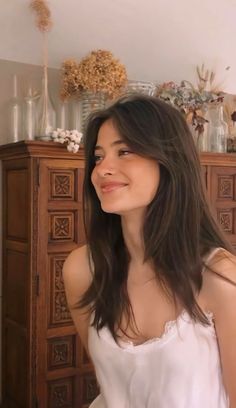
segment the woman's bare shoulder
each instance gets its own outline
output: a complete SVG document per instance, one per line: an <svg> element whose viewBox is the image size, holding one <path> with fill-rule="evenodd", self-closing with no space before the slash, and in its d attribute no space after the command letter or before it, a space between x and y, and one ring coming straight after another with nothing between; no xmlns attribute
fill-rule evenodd
<svg viewBox="0 0 236 408"><path fill-rule="evenodd" d="M78 302L78 297L82 296L86 291L91 283L92 279L91 269L89 259L89 253L88 248L86 245L76 249L71 252L65 261L63 267L63 277L66 289L68 300L71 306L73 303L73 301Z"/></svg>
<svg viewBox="0 0 236 408"><path fill-rule="evenodd" d="M207 301L207 309L213 313L215 329L220 352L220 356L224 382L229 397L230 405L235 407L236 399L235 385L236 367L236 351L235 347L236 341L236 327L235 323L236 319L236 256L223 249L220 249L210 258L208 267L203 271L203 291L205 291L205 297Z"/></svg>
<svg viewBox="0 0 236 408"><path fill-rule="evenodd" d="M63 277L64 281L67 300L68 305L75 325L80 336L82 342L88 353L88 330L90 319L90 308L86 307L80 308L79 303L85 293L89 287L92 281L92 277L89 259L89 252L87 246L84 246L77 249L73 250L67 258L63 266Z"/></svg>
<svg viewBox="0 0 236 408"><path fill-rule="evenodd" d="M229 252L224 249L219 249L210 260L204 270L203 275L203 280L202 293L204 297L206 302L209 306L209 310L214 311L220 310L222 306L228 304L228 302L236 302L236 256Z"/></svg>

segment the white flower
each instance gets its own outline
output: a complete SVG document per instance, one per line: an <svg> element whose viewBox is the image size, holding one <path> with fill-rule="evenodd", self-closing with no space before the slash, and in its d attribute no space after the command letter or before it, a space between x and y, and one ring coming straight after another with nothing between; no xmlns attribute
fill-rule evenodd
<svg viewBox="0 0 236 408"><path fill-rule="evenodd" d="M72 142L70 142L69 144L68 142L67 149L69 152L73 152L73 150L75 146L76 145Z"/></svg>
<svg viewBox="0 0 236 408"><path fill-rule="evenodd" d="M74 145L73 149L72 147L72 152L75 153L77 153L79 149L79 145L75 144L77 145Z"/></svg>
<svg viewBox="0 0 236 408"><path fill-rule="evenodd" d="M80 145L83 135L82 133L75 129L73 130L66 130L58 128L55 130L51 131L51 137L53 141L58 142L62 144L66 143L67 145L67 150L70 152L77 153L79 149Z"/></svg>

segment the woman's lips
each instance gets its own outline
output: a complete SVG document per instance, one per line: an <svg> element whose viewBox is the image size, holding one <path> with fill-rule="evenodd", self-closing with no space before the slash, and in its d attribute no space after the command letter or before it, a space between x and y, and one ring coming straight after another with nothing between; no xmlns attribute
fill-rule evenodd
<svg viewBox="0 0 236 408"><path fill-rule="evenodd" d="M110 183L105 183L101 184L100 188L102 193L106 193L114 191L127 186L127 184L126 183L114 182L108 182Z"/></svg>

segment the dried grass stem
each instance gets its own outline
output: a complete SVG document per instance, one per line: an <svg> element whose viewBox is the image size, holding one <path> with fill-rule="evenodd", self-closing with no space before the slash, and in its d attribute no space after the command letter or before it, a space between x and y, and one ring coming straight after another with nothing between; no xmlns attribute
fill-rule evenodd
<svg viewBox="0 0 236 408"><path fill-rule="evenodd" d="M36 25L40 31L44 33L45 32L50 31L50 30L52 26L51 13L48 5L46 1L44 0L32 0L30 3L30 8L35 12L36 16Z"/></svg>

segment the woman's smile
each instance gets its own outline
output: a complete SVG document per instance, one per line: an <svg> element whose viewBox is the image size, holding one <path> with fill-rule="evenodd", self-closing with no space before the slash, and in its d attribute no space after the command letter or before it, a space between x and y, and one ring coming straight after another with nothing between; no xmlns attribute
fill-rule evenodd
<svg viewBox="0 0 236 408"><path fill-rule="evenodd" d="M123 188L128 186L128 184L127 183L123 183L114 181L109 181L111 182L107 182L101 183L100 188L101 192L104 193L110 193L116 191L118 191Z"/></svg>
<svg viewBox="0 0 236 408"><path fill-rule="evenodd" d="M91 180L101 204L103 211L116 214L123 215L138 210L142 212L150 203L153 199L158 189L160 177L160 171L159 166L155 160L141 156L134 152L127 144L114 126L111 120L108 120L100 127L94 152L94 159L95 165L91 176Z"/></svg>

